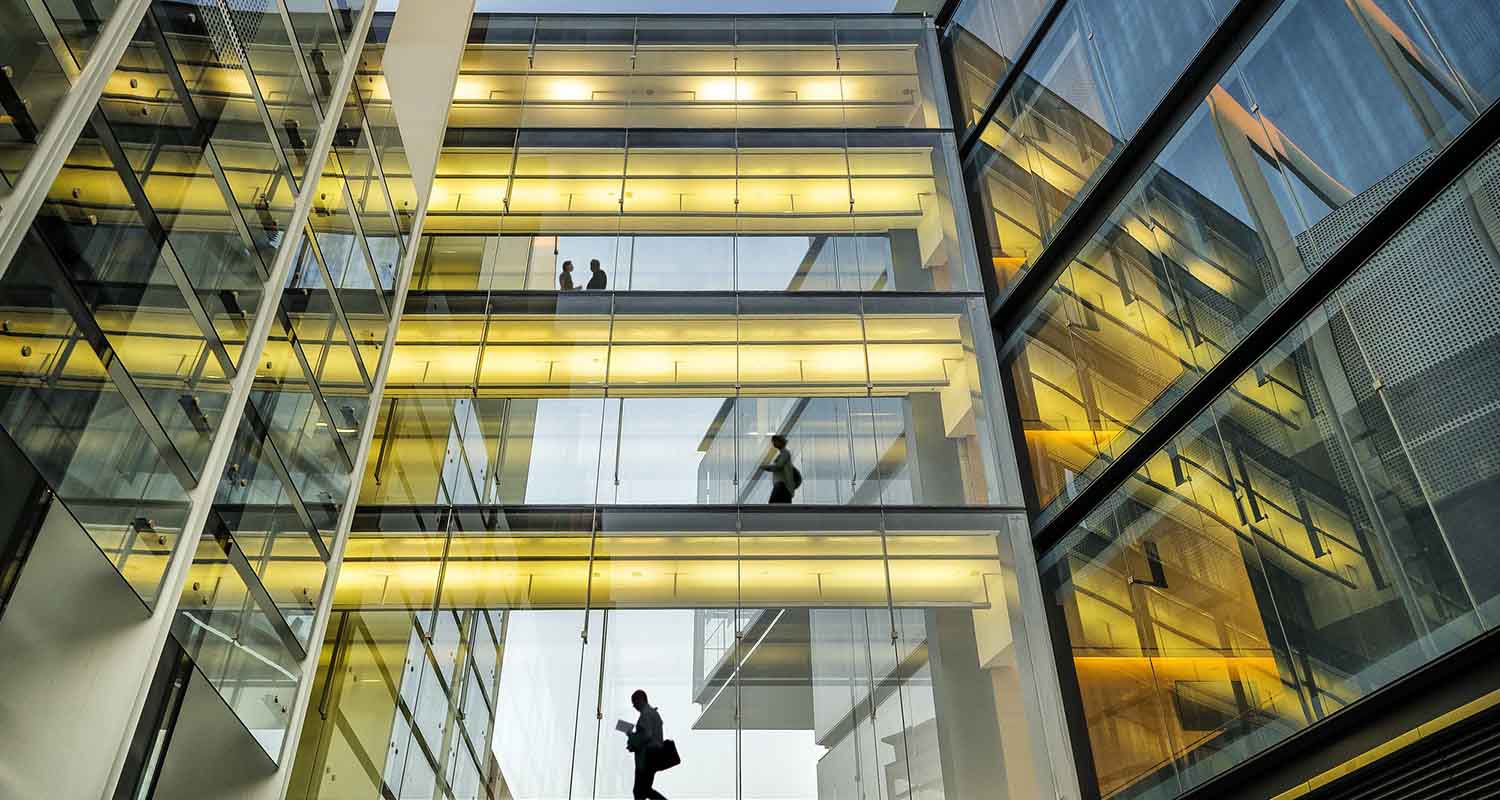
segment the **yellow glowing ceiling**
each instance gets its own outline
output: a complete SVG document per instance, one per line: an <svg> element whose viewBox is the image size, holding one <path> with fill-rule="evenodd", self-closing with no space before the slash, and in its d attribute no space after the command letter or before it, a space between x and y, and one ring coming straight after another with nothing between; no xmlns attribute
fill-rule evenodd
<svg viewBox="0 0 1500 800"><path fill-rule="evenodd" d="M937 388L948 385L973 358L964 348L961 321L956 315L851 316L765 317L632 315L616 317L612 327L608 318L531 316L491 318L487 345L480 346L482 319L411 315L403 320L390 371L387 395L465 393L477 377L481 393L525 396L540 391L566 391L576 387L647 388L666 394L734 391L735 387L756 385L789 389L839 386L859 393L870 381L884 388Z"/></svg>

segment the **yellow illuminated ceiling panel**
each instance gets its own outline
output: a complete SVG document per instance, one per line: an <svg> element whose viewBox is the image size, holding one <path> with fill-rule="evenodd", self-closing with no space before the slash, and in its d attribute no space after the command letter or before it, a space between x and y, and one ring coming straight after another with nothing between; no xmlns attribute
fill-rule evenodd
<svg viewBox="0 0 1500 800"><path fill-rule="evenodd" d="M732 73L735 69L735 54L732 48L707 46L697 47L660 47L640 46L635 53L635 71L639 73Z"/></svg>
<svg viewBox="0 0 1500 800"><path fill-rule="evenodd" d="M737 603L783 607L831 605L882 607L887 603L887 577L878 534L737 535L730 533L601 535L593 544L585 531L547 535L459 534L452 539L442 579L442 604L446 607L582 607L586 598L595 607L699 607ZM334 601L339 608L424 608L435 600L445 535L351 534ZM990 602L982 578L999 570L998 562L966 542L945 542L988 537L931 535L922 537L939 552L973 551L976 557L961 556L905 564L891 575L891 591L908 604L987 607Z"/></svg>
<svg viewBox="0 0 1500 800"><path fill-rule="evenodd" d="M579 315L557 316L537 316L493 317L489 322L486 341L493 343L581 343L588 342L607 343L611 336L611 321L608 317ZM478 338L465 336L466 331L455 333L450 329L447 339L459 341L472 341ZM585 265L578 265L579 269L586 269Z"/></svg>
<svg viewBox="0 0 1500 800"><path fill-rule="evenodd" d="M734 343L736 339L736 319L728 316L699 318L686 317L622 316L615 318L611 334L614 342L667 342Z"/></svg>
<svg viewBox="0 0 1500 800"><path fill-rule="evenodd" d="M658 231L829 232L910 228L940 210L929 148L844 149L667 150L583 150L537 150L522 152L513 177L504 156L446 154L433 190L428 232L585 233L624 233Z"/></svg>
<svg viewBox="0 0 1500 800"><path fill-rule="evenodd" d="M846 178L754 178L742 177L739 182L740 212L745 213L829 214L848 214L850 210L850 187Z"/></svg>
<svg viewBox="0 0 1500 800"><path fill-rule="evenodd" d="M435 319L409 314L392 360L389 394L393 396L471 386L478 367L479 388L502 391L524 387L554 390L591 386L628 390L651 388L653 392L701 394L702 387L791 389L834 386L861 392L870 381L884 389L928 390L963 381L973 355L964 349L958 317L941 315L857 316L703 316L621 315L615 318L533 315L497 317L490 324L482 365L477 346L462 342L478 340L482 319L446 316ZM325 379L337 383L357 377L333 368Z"/></svg>
<svg viewBox="0 0 1500 800"><path fill-rule="evenodd" d="M740 341L759 343L837 342L856 342L864 339L865 331L859 318L851 316L743 316L738 319Z"/></svg>
<svg viewBox="0 0 1500 800"><path fill-rule="evenodd" d="M659 149L631 148L627 166L628 174L632 176L714 176L733 177L736 173L736 152L727 150Z"/></svg>
<svg viewBox="0 0 1500 800"><path fill-rule="evenodd" d="M832 72L838 69L837 55L833 47L782 48L776 47L756 47L742 46L736 49L736 64L740 73L749 72L782 73L793 72Z"/></svg>
<svg viewBox="0 0 1500 800"><path fill-rule="evenodd" d="M485 356L479 378L481 385L498 386L524 385L553 386L602 385L605 378L606 358L611 355L607 346L540 345L502 347L490 346L485 348ZM473 362L469 362L470 376L459 383L472 383Z"/></svg>
<svg viewBox="0 0 1500 800"><path fill-rule="evenodd" d="M747 149L739 151L738 162L739 175L747 177L783 177L844 175L848 173L845 151L841 149L810 150L806 149L786 150L764 149Z"/></svg>
<svg viewBox="0 0 1500 800"><path fill-rule="evenodd" d="M552 150L526 149L517 156L515 174L519 176L574 177L600 176L617 177L624 173L625 153L618 149L560 149Z"/></svg>
<svg viewBox="0 0 1500 800"><path fill-rule="evenodd" d="M510 198L510 211L518 212L618 212L622 185L618 178L572 179L538 178L516 178L512 183Z"/></svg>
<svg viewBox="0 0 1500 800"><path fill-rule="evenodd" d="M624 210L626 214L659 212L678 213L691 212L733 214L736 208L735 203L736 181L730 177L715 179L699 179L676 178L650 179L632 178L626 181Z"/></svg>
<svg viewBox="0 0 1500 800"><path fill-rule="evenodd" d="M736 349L733 345L715 346L698 344L686 345L617 345L609 352L609 377L611 385L625 387L636 385L666 386L714 384L733 387L736 377Z"/></svg>
<svg viewBox="0 0 1500 800"><path fill-rule="evenodd" d="M591 73L629 72L633 47L625 46L613 46L593 44L586 47L570 48L564 46L540 45L534 49L531 71L535 79L549 79L554 77L542 74L550 72Z"/></svg>

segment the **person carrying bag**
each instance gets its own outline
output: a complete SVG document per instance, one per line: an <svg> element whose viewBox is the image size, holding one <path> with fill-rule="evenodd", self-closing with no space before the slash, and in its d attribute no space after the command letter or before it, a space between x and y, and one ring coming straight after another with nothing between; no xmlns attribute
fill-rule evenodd
<svg viewBox="0 0 1500 800"><path fill-rule="evenodd" d="M678 765L681 761L674 740L664 739L662 719L657 709L648 704L646 692L637 690L632 693L631 704L639 713L638 721L632 726L622 720L617 727L627 734L627 749L634 754L635 769L632 793L635 800L668 800L653 788L656 773Z"/></svg>

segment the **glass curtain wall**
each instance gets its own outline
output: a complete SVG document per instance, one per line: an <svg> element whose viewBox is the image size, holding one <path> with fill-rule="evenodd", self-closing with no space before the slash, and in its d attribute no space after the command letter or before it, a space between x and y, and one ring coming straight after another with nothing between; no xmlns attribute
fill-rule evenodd
<svg viewBox="0 0 1500 800"><path fill-rule="evenodd" d="M451 797L455 800L490 800L492 761L490 745L506 637L506 611L443 611L436 616L398 612L335 612L312 693L319 705L300 741L297 765L290 782L287 798L386 796L405 798Z"/></svg>
<svg viewBox="0 0 1500 800"><path fill-rule="evenodd" d="M384 182L380 155L359 93L351 91L335 117L325 122L328 62L342 63L347 42L332 35L348 24L334 9L306 7L281 16L275 9L262 14L244 47L276 82L254 91L275 128L286 171L270 180L315 191L311 212L274 310L270 336L255 366L255 378L184 594L174 632L273 759L280 753L313 627L340 514L347 498L382 341L388 328L395 273L405 251L401 225ZM334 125L333 146L320 173L308 173L312 143L322 124ZM257 634L260 653L224 644L246 640Z"/></svg>
<svg viewBox="0 0 1500 800"><path fill-rule="evenodd" d="M1320 720L1500 623L1500 586L1493 577L1500 555L1491 531L1498 474L1490 457L1495 437L1495 313L1489 289L1500 266L1492 205L1500 179L1500 150L1492 149L1114 493L1042 560L1044 590L1060 606L1101 792L1106 797L1171 797Z"/></svg>
<svg viewBox="0 0 1500 800"><path fill-rule="evenodd" d="M1493 349L1480 287L1494 265L1493 152L1478 162L1376 257L1101 503L1042 560L1043 582L1062 642L1065 680L1076 681L1084 737L1102 797L1174 797L1494 627L1494 589L1483 575L1500 555L1480 531L1495 477L1472 447L1487 447L1492 381L1475 371ZM1500 15L1487 3L1380 0L1289 0L1280 6L1037 305L1001 322L1015 332L1000 354L1017 409L1041 529L1257 326L1494 101L1500 65L1483 37L1500 32ZM998 307L1234 3L1063 3L1039 34L1030 16L996 13L998 4L966 0L946 38L963 109L994 112L972 141L964 164L981 245L995 268ZM1006 36L1035 48L1012 76ZM1002 82L1006 96L984 100Z"/></svg>
<svg viewBox="0 0 1500 800"><path fill-rule="evenodd" d="M0 7L7 24L0 34L0 57L4 62L0 71L0 201L6 200L21 170L28 164L40 138L83 67L87 64L100 31L113 12L115 4L109 0L79 4L57 0L36 1L6 0Z"/></svg>
<svg viewBox="0 0 1500 800"><path fill-rule="evenodd" d="M1233 0L1151 0L1121 4L1107 0L1065 1L1003 98L996 98L996 111L980 131L967 157L966 170L990 250L989 259L1000 296L1026 270L1107 165L1111 164L1173 81L1233 5ZM985 2L970 0L969 9L977 35L953 34L950 55L961 78L984 66ZM990 13L995 25L1010 36L1027 31L999 8Z"/></svg>
<svg viewBox="0 0 1500 800"><path fill-rule="evenodd" d="M315 84L311 53L326 53L336 71L348 43L323 37L301 46L296 31L337 31L353 22L327 6L286 15L276 4L253 10L220 2L157 1L149 4L2 281L3 423L127 581L149 605L161 600L163 577L189 511L185 497L202 481L219 487L177 604L172 631L198 668L274 761L286 732L340 507L349 493L354 454L374 368L366 342L383 338L389 316L385 294L402 248L391 203L365 202L374 191L373 151L357 104L343 112L332 169L320 177L307 174L329 87ZM321 283L294 270L270 310L271 341L246 364L246 346L287 232L295 196L313 183L328 197L336 185L346 203L330 208L383 209L384 222L338 224L335 211L313 216L300 263L318 262ZM101 20L78 18L89 3L39 22L43 42L57 59L73 51L79 64ZM241 369L254 371L254 385L237 431L219 431L228 413L229 381ZM43 113L42 54L35 50L33 75L4 72L29 87L21 105ZM223 474L206 474L215 437L234 436ZM329 371L361 377L326 394L320 376ZM6 142L6 179L30 151ZM346 260L331 264L317 258L319 235ZM356 253L370 256L365 279L352 279ZM4 97L8 124L22 123Z"/></svg>
<svg viewBox="0 0 1500 800"><path fill-rule="evenodd" d="M1061 273L1004 356L1017 393L1034 485L1042 505L1063 506L1206 370L1212 367L1292 289L1297 286L1494 99L1500 63L1454 32L1461 23L1500 31L1500 14L1486 4L1297 1L1283 4L1075 261ZM976 193L992 203L991 245L1005 248L1007 222L1037 208L1000 189L1019 174L1003 149L979 148L974 176ZM1274 377L1242 388L1246 402L1269 404ZM1353 129L1340 120L1369 119Z"/></svg>
<svg viewBox="0 0 1500 800"><path fill-rule="evenodd" d="M668 733L690 761L661 777L661 790L685 797L900 797L1035 796L1037 745L1026 736L1026 702L1014 637L1022 630L1009 542L1020 515L984 510L869 510L831 514L813 509L612 507L590 510L388 506L359 512L339 582L334 614L347 622L325 642L324 674L339 675L321 689L326 715L309 715L292 797L334 797L356 784L403 797L468 797L467 762L445 763L460 724L476 746L486 731L470 709L495 712L490 787L501 797L629 797L632 766L613 723L634 718L628 695L643 688L666 717ZM461 719L445 714L454 684L444 644L463 609L486 609L505 660L503 670L474 658L471 674L499 675L498 692L471 691ZM773 774L757 767L774 760L785 768ZM427 636L408 635L413 615Z"/></svg>
<svg viewBox="0 0 1500 800"><path fill-rule="evenodd" d="M1020 519L1003 487L993 411L996 377L931 24L917 18L538 17L475 16L406 306L335 597L336 611L428 620L475 608L505 615L489 789L497 798L629 797L633 765L614 723L635 718L629 693L646 689L686 759L657 785L671 797L907 797L1036 796L1041 750L1025 733L1037 705L1022 677L1018 594L1008 544ZM448 735L388 681L361 749L395 759L360 773L359 784L400 797L467 796L433 744ZM771 434L787 435L804 480L794 507L767 506ZM363 98L370 109L386 98L378 79ZM331 797L335 787L312 781L307 796ZM355 386L357 368L324 376Z"/></svg>

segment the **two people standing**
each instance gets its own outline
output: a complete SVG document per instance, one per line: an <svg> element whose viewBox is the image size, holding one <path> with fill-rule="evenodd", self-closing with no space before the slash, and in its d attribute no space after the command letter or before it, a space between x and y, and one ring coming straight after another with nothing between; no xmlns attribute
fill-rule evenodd
<svg viewBox="0 0 1500 800"><path fill-rule="evenodd" d="M603 290L607 288L608 278L607 274L603 269L601 263L598 259L591 259L590 264L591 275L584 289L590 290ZM572 276L574 266L571 260L563 261L558 283L561 291L574 291L578 289Z"/></svg>

